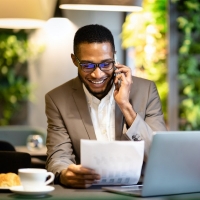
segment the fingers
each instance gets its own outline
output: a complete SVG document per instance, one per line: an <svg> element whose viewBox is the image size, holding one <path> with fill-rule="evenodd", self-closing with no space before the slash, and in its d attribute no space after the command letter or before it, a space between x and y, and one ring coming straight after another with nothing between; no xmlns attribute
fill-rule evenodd
<svg viewBox="0 0 200 200"><path fill-rule="evenodd" d="M69 167L61 172L60 180L62 184L75 188L85 188L89 187L93 184L98 180L100 180L100 176L99 175L95 173L95 171L91 169L85 168L80 165L70 164Z"/></svg>
<svg viewBox="0 0 200 200"><path fill-rule="evenodd" d="M116 69L115 72L118 73L123 73L127 75L125 76L130 75L131 75L131 68L128 67L124 65L120 64L115 64Z"/></svg>
<svg viewBox="0 0 200 200"><path fill-rule="evenodd" d="M68 177L68 179L75 180L75 179L86 180L99 180L100 178L100 176L96 174L90 174L92 175L88 174L77 174L71 171L68 171L67 175Z"/></svg>
<svg viewBox="0 0 200 200"><path fill-rule="evenodd" d="M121 86L125 86L127 88L128 87L130 91L130 87L132 83L132 78L130 79L126 77L124 73L119 73L121 74L117 74L114 80L114 83L117 91L120 87Z"/></svg>
<svg viewBox="0 0 200 200"><path fill-rule="evenodd" d="M91 169L82 167L81 165L76 165L72 164L74 165L69 165L68 169L76 174L87 174L85 175L90 174L95 174L95 171Z"/></svg>
<svg viewBox="0 0 200 200"><path fill-rule="evenodd" d="M68 176L71 176L72 178L81 179L91 180L95 179L99 180L100 178L100 177L94 170L87 168L85 168L80 165L70 165L68 168Z"/></svg>
<svg viewBox="0 0 200 200"><path fill-rule="evenodd" d="M132 76L131 69L128 67L120 64L116 64L115 76L114 82L115 86L114 94L114 98L116 102L120 108L121 109L125 108L123 107L129 104L129 98L131 89L132 81Z"/></svg>
<svg viewBox="0 0 200 200"><path fill-rule="evenodd" d="M124 78L126 78L127 81L131 83L132 83L132 73L130 68L124 65L118 64L114 65L116 66L116 70L115 71L116 77L118 77L118 79L123 78L125 80ZM120 76L120 74L124 74L124 77Z"/></svg>
<svg viewBox="0 0 200 200"><path fill-rule="evenodd" d="M91 185L95 183L95 181L83 180L69 180L68 182L68 186L75 188L87 188L91 186Z"/></svg>

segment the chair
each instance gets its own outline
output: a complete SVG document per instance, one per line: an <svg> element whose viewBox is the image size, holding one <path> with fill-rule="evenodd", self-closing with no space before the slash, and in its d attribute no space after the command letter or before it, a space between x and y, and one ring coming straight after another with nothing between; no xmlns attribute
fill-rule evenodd
<svg viewBox="0 0 200 200"><path fill-rule="evenodd" d="M41 136L43 139L44 145L46 142L46 134L47 136L46 130L45 130L41 128L34 127L28 126L14 125L10 125L12 126L0 126L0 140L6 141L13 145L14 146L26 146L27 139L29 135L41 135Z"/></svg>
<svg viewBox="0 0 200 200"><path fill-rule="evenodd" d="M17 174L19 168L30 168L31 166L31 158L30 154L22 152L8 151L0 151L0 173L5 173L12 172Z"/></svg>
<svg viewBox="0 0 200 200"><path fill-rule="evenodd" d="M6 141L0 141L0 151L15 151L15 147L13 145Z"/></svg>
<svg viewBox="0 0 200 200"><path fill-rule="evenodd" d="M2 140L6 142L9 142L14 148L18 146L26 146L28 136L31 135L39 135L42 137L44 145L45 145L46 141L46 137L47 135L46 130L45 130L41 128L28 126L16 125L13 125L9 126L1 126L0 129L0 140ZM43 158L39 158L37 157L33 158L32 156L32 160L31 167L36 168L45 168L45 164L46 156ZM9 151L8 150L8 149L2 149L3 150ZM1 151L1 147L0 148ZM1 146L1 143L0 145ZM15 149L14 150L15 152Z"/></svg>
<svg viewBox="0 0 200 200"><path fill-rule="evenodd" d="M14 146L8 142L4 141L0 141L0 151L5 152L5 151L9 152L7 151L12 152L10 151L15 152L17 153ZM45 168L45 161L43 160L41 160L37 158L31 158L31 163L30 167L33 168ZM0 163L1 166L1 162ZM1 158L0 160L1 161Z"/></svg>

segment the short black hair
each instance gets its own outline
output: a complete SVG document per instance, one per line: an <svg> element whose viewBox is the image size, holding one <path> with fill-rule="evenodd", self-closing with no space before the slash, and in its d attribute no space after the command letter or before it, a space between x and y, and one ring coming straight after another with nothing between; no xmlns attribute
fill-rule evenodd
<svg viewBox="0 0 200 200"><path fill-rule="evenodd" d="M95 24L90 24L92 25L87 25L80 28L79 28L75 34L74 39L74 44L73 49L74 47L74 53L77 54L78 52L78 46L82 43L98 43L109 42L111 45L113 50L113 54L115 52L115 48L113 35L112 35L111 31L107 28L101 25Z"/></svg>

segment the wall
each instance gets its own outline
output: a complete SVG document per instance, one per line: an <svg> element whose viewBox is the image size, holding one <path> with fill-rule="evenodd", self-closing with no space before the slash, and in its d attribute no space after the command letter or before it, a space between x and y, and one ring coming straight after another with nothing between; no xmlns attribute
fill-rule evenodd
<svg viewBox="0 0 200 200"><path fill-rule="evenodd" d="M113 34L115 42L117 53L118 61L124 64L123 56L123 52L121 48L121 41L120 37L121 29L123 21L123 13L115 12L107 12L85 11L64 11L63 14L66 18L61 19L59 18L55 18L48 21L44 27L44 28L36 31L30 35L30 39L33 43L44 44L46 48L45 50L38 60L30 61L29 65L29 69L30 79L35 88L32 100L29 104L29 112L28 121L29 125L36 126L44 128L47 126L45 113L45 107L44 96L47 92L65 82L77 76L77 69L72 63L70 55L73 51L73 38L74 34L78 28L87 24L101 24L105 26L111 30Z"/></svg>

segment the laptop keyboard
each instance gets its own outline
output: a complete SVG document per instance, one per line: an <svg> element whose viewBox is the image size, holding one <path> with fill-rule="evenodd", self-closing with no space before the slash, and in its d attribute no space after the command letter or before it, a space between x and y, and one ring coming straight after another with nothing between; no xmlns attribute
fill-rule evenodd
<svg viewBox="0 0 200 200"><path fill-rule="evenodd" d="M142 192L143 185L132 185L128 186L117 186L103 187L101 188L105 191L113 192L121 194L125 194L135 196L141 196Z"/></svg>
<svg viewBox="0 0 200 200"><path fill-rule="evenodd" d="M123 186L121 187L121 191L132 194L132 193L140 195L138 194L141 194L143 186L141 185L135 185L133 186Z"/></svg>

